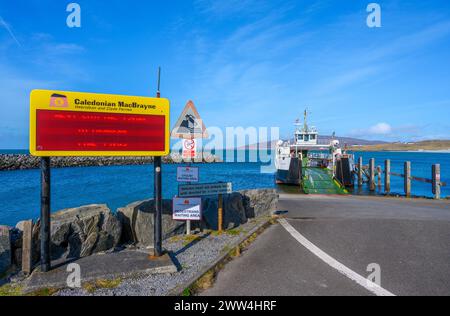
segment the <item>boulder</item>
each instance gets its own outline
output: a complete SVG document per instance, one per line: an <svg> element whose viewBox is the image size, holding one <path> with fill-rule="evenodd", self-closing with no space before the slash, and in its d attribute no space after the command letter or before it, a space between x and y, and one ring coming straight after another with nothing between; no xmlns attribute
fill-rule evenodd
<svg viewBox="0 0 450 316"><path fill-rule="evenodd" d="M75 258L84 257L111 249L117 246L120 240L122 228L120 221L115 217L106 205L89 205L76 208L62 210L51 215L51 251L52 259L65 258ZM39 234L40 223L37 223L33 230L33 239L37 241ZM33 247L39 246L39 242L36 242Z"/></svg>
<svg viewBox="0 0 450 316"><path fill-rule="evenodd" d="M245 190L232 193L223 196L223 229L231 229L247 222L249 218L253 218L265 215L267 215L276 210L278 201L278 194L275 189L256 189L252 190ZM203 197L202 206L204 224L207 228L215 230L217 229L218 216L218 200L217 196Z"/></svg>
<svg viewBox="0 0 450 316"><path fill-rule="evenodd" d="M248 218L246 214L246 210L243 202L243 198L242 194L238 192L233 193L224 195L223 198L223 227L225 230L234 228L246 222ZM209 196L202 199L202 212L204 225L209 229L218 230L218 196Z"/></svg>
<svg viewBox="0 0 450 316"><path fill-rule="evenodd" d="M2 274L8 270L11 266L12 262L11 263L12 255L11 250L10 229L9 227L5 226L0 226L0 274Z"/></svg>
<svg viewBox="0 0 450 316"><path fill-rule="evenodd" d="M144 248L149 247L153 247L154 241L154 220L155 204L153 199L136 202L117 210L117 216L121 222L123 227L122 240L123 243L132 243L138 247ZM162 217L162 236L164 240L172 236L184 232L185 223L180 221L176 221L172 219L172 200L163 200Z"/></svg>
<svg viewBox="0 0 450 316"><path fill-rule="evenodd" d="M246 216L249 218L260 217L258 216L268 215L277 210L278 200L279 196L276 189L254 189L250 190L245 190L239 191L243 197L243 203L245 207L246 211Z"/></svg>

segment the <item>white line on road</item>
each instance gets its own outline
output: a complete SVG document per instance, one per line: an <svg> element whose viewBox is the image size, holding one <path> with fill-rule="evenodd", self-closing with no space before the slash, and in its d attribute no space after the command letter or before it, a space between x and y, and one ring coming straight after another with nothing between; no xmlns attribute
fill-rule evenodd
<svg viewBox="0 0 450 316"><path fill-rule="evenodd" d="M381 287L377 284L363 277L339 262L324 252L319 248L312 243L302 235L293 227L288 223L286 219L279 219L280 224L302 245L323 261L341 273L365 288L369 291L373 293L378 296L395 296L394 294Z"/></svg>

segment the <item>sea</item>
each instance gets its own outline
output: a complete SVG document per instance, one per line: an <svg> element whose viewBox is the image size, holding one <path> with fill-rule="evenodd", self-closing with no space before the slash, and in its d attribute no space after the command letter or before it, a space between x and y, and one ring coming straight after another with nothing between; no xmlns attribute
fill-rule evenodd
<svg viewBox="0 0 450 316"><path fill-rule="evenodd" d="M51 208L53 212L63 209L92 204L107 204L112 211L136 201L148 199L153 197L153 189L154 177L152 165L83 167L71 168L56 168L51 170ZM18 221L26 219L38 219L40 210L40 170L18 170L16 171L0 171L0 225L7 225L14 226ZM292 192L295 188L275 185L274 173L262 173L262 167L268 164L257 162L230 162L207 164L192 164L200 167L200 183L225 182L232 182L233 190L237 190L261 188L275 188L282 192ZM355 154L355 158L362 156L365 165L371 158L375 158L376 165L384 166L384 159L391 159L392 172L403 173L403 165L405 161L410 161L412 166L412 175L417 177L431 178L431 165L440 163L442 181L450 185L450 153L406 152L364 152ZM177 164L163 164L163 198L170 199L177 195L178 185L176 179ZM412 194L418 196L432 197L431 184L412 181ZM399 177L392 177L391 184L391 191L400 195L403 193L403 179ZM2 154L28 153L23 150L0 150ZM442 197L450 196L450 186L442 187ZM361 192L357 190L352 194L370 194L365 186ZM248 159L252 156L249 152L243 153ZM385 190L382 186L381 190L371 194L379 194ZM237 159L238 153L233 156Z"/></svg>

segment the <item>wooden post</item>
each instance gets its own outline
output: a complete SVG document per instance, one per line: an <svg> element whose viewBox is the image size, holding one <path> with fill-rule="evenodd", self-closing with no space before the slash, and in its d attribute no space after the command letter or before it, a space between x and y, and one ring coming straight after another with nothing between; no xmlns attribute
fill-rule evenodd
<svg viewBox="0 0 450 316"><path fill-rule="evenodd" d="M369 164L370 179L369 182L370 187L370 191L375 191L375 159L373 158L371 158Z"/></svg>
<svg viewBox="0 0 450 316"><path fill-rule="evenodd" d="M222 232L223 228L223 196L224 195L220 194L218 196L218 231L219 233Z"/></svg>
<svg viewBox="0 0 450 316"><path fill-rule="evenodd" d="M378 181L378 190L381 191L382 183L381 177L382 171L381 166L379 166L377 167Z"/></svg>
<svg viewBox="0 0 450 316"><path fill-rule="evenodd" d="M390 181L391 174L390 176L391 168L391 162L389 159L385 161L385 193L388 194L390 193L391 187L391 179Z"/></svg>
<svg viewBox="0 0 450 316"><path fill-rule="evenodd" d="M358 186L361 187L363 183L363 158L361 157L359 157L358 164Z"/></svg>
<svg viewBox="0 0 450 316"><path fill-rule="evenodd" d="M32 268L32 233L33 225L32 220L28 220L23 223L23 228L22 261L22 271L27 275L31 274Z"/></svg>
<svg viewBox="0 0 450 316"><path fill-rule="evenodd" d="M404 189L406 197L410 197L411 195L411 164L408 160L404 165Z"/></svg>
<svg viewBox="0 0 450 316"><path fill-rule="evenodd" d="M441 181L440 172L440 164L436 164L432 166L432 190L435 199L440 199L441 192L441 188L440 179Z"/></svg>

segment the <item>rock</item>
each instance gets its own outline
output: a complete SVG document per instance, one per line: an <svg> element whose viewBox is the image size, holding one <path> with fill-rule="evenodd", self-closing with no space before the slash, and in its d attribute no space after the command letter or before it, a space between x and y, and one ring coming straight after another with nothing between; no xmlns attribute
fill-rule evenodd
<svg viewBox="0 0 450 316"><path fill-rule="evenodd" d="M16 267L20 269L22 266L22 248L18 248L13 251L13 263Z"/></svg>
<svg viewBox="0 0 450 316"><path fill-rule="evenodd" d="M252 190L245 190L239 191L244 197L243 202L245 206L246 211L246 215L248 218L252 218L261 216L265 215L269 215L277 209L278 200L279 196L276 189L254 189Z"/></svg>
<svg viewBox="0 0 450 316"><path fill-rule="evenodd" d="M17 223L15 227L22 232L23 232L23 229L25 221L21 221Z"/></svg>
<svg viewBox="0 0 450 316"><path fill-rule="evenodd" d="M225 230L234 228L248 221L247 220L246 211L243 202L243 198L242 194L238 192L234 192L223 196L223 227ZM202 199L202 210L203 220L206 227L210 229L217 230L218 228L218 196L209 196Z"/></svg>
<svg viewBox="0 0 450 316"><path fill-rule="evenodd" d="M115 247L119 244L122 229L121 224L118 219L114 216L106 205L89 205L76 208L68 209L57 212L51 216L51 251L52 259L63 258L76 258L88 256L96 253L105 251ZM39 232L40 223L33 228L34 241Z"/></svg>
<svg viewBox="0 0 450 316"><path fill-rule="evenodd" d="M122 242L127 243L132 243L139 247L153 247L154 241L154 224L153 220L155 208L154 199L136 202L117 210L117 216L121 222L123 227ZM172 200L163 200L162 219L162 236L164 240L176 234L182 233L184 230L184 222L176 221L172 219Z"/></svg>
<svg viewBox="0 0 450 316"><path fill-rule="evenodd" d="M84 257L116 247L119 243L122 232L122 226L118 219L114 216L106 205L89 205L81 207L63 210L51 215L51 222L51 252L57 256L62 253L64 257L75 258Z"/></svg>
<svg viewBox="0 0 450 316"><path fill-rule="evenodd" d="M5 272L9 269L10 269L12 262L11 263L12 256L11 249L10 232L10 228L6 226L0 226L0 274L4 273Z"/></svg>

